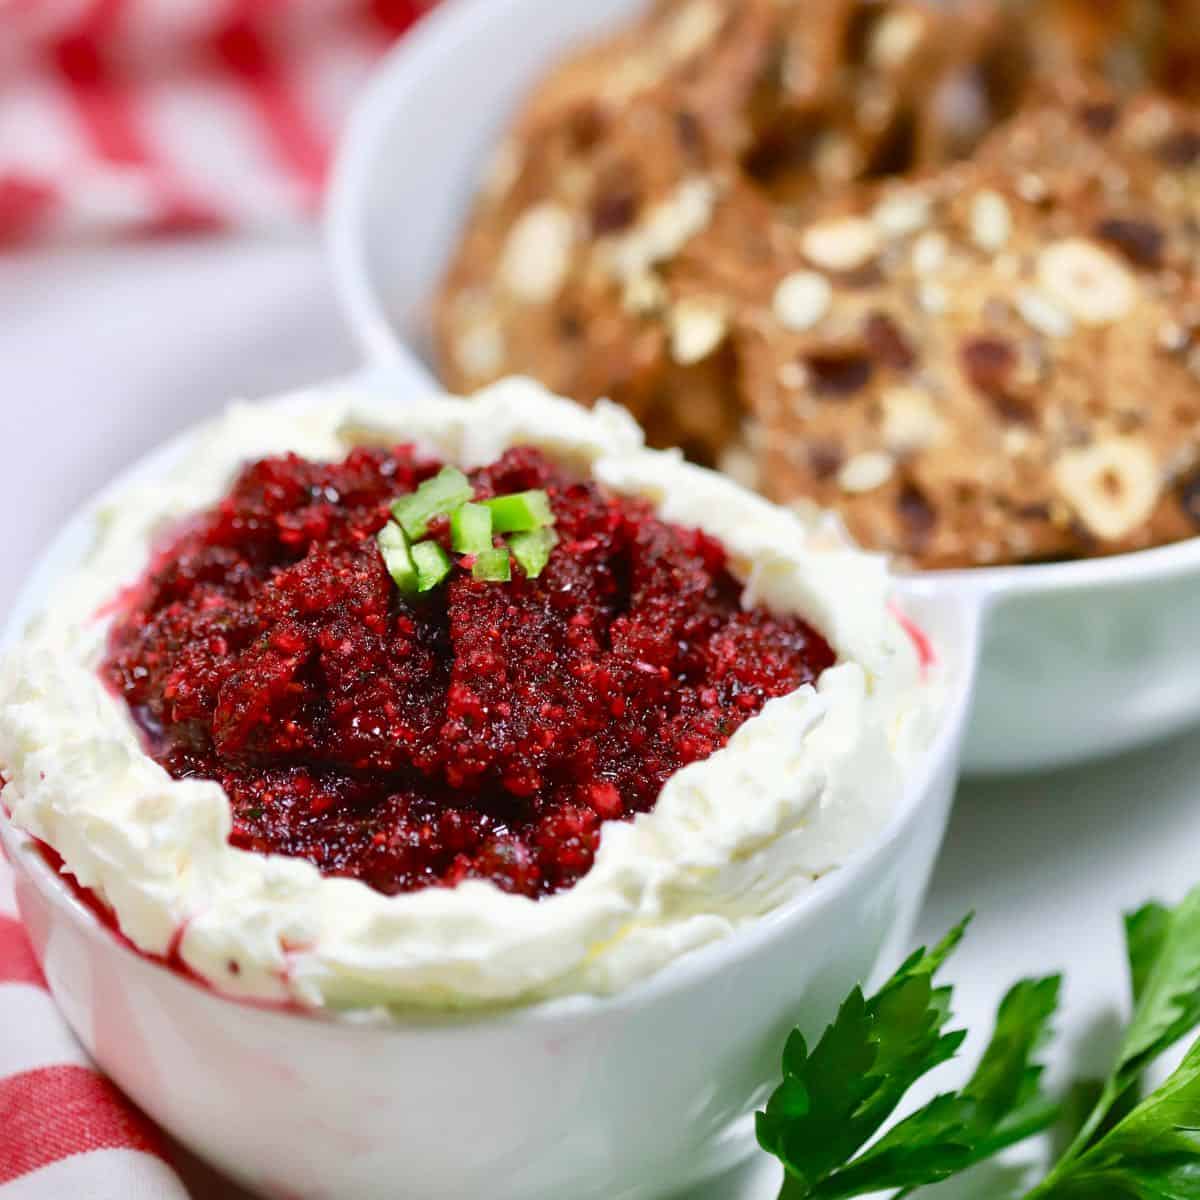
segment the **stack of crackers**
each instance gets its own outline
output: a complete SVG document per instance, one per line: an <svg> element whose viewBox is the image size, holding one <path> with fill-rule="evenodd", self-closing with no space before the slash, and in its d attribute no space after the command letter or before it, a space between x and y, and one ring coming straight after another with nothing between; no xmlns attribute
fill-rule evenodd
<svg viewBox="0 0 1200 1200"><path fill-rule="evenodd" d="M657 445L680 445L692 459L720 466L780 501L835 508L859 541L922 568L1037 562L1138 549L1200 534L1200 109L1200 0L970 2L952 7L912 0L660 0L637 25L563 63L536 91L494 157L436 307L436 331L444 379L465 392L506 374L526 373L585 403L606 395L630 407Z"/></svg>

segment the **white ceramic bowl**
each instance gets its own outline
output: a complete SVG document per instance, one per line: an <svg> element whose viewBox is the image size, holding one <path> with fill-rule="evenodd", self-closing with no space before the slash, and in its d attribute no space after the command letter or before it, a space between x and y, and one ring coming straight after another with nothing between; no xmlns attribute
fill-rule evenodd
<svg viewBox="0 0 1200 1200"><path fill-rule="evenodd" d="M477 184L482 166L515 107L547 66L570 48L643 8L644 0L601 0L588 4L551 0L459 0L438 11L389 57L363 98L340 154L327 219L336 291L368 359L388 362L406 345L425 355L428 349L428 306ZM939 588L975 597L987 610L979 692L965 757L968 771L1019 771L1078 761L1131 748L1200 720L1200 542L1199 538L1170 547L1100 561L928 574Z"/></svg>
<svg viewBox="0 0 1200 1200"><path fill-rule="evenodd" d="M797 1022L810 1035L818 1031L853 984L893 965L907 944L948 817L978 650L977 608L970 599L933 593L922 583L905 597L905 606L934 639L944 666L947 696L936 738L912 771L900 805L877 838L789 903L720 942L688 954L648 979L612 997L574 997L486 1015L415 1017L384 1024L344 1016L306 1015L231 1002L134 952L97 919L24 834L0 817L0 837L15 869L18 903L54 996L70 1024L99 1065L154 1119L197 1154L265 1196L305 1200L390 1200L398 1195L428 1200L619 1200L658 1196L732 1166L753 1149L752 1114L775 1081L784 1034ZM100 497L69 523L32 576L5 638L14 640L60 578L87 553ZM113 488L169 472L188 446L187 434L133 468ZM385 377L400 392L406 377L394 370Z"/></svg>

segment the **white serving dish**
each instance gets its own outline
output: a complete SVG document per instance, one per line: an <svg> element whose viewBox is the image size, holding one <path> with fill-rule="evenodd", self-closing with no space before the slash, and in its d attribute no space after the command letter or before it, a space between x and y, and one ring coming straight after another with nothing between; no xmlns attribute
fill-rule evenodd
<svg viewBox="0 0 1200 1200"><path fill-rule="evenodd" d="M781 1042L793 1024L816 1033L854 983L891 967L908 944L949 813L978 653L978 611L973 599L936 593L922 583L903 602L937 645L947 693L938 733L911 774L898 809L876 839L783 907L612 997L573 997L495 1013L374 1019L301 1014L232 1002L140 955L117 939L50 866L30 839L0 816L0 837L14 868L19 907L59 1008L99 1066L158 1123L195 1153L265 1197L389 1200L399 1194L425 1200L559 1200L646 1200L729 1168L753 1150L752 1114L777 1079ZM112 492L170 471L190 444L186 433L126 473L68 524L31 578L5 634L14 641L61 577L79 563L91 544L96 510ZM415 377L399 369L379 373L371 383L411 397Z"/></svg>
<svg viewBox="0 0 1200 1200"><path fill-rule="evenodd" d="M364 95L341 151L326 223L336 289L354 332L370 362L392 362L406 345L425 355L428 350L428 305L488 155L522 97L548 65L570 48L641 9L645 0L606 0L590 4L549 0L457 0L440 9L391 54ZM977 701L965 756L966 769L977 773L1022 771L1086 760L1142 745L1200 720L1200 543L1200 537L1174 546L1101 560L1041 566L930 573L922 577L945 591L976 598L986 611L984 646Z"/></svg>

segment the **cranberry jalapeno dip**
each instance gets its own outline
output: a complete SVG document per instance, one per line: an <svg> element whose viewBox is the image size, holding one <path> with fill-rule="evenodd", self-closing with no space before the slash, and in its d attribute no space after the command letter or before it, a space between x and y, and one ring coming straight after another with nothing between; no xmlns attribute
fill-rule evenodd
<svg viewBox="0 0 1200 1200"><path fill-rule="evenodd" d="M429 522L429 537L411 547L435 546L442 577L423 590L398 586L380 553L392 501L446 477L428 455L403 447L356 449L341 463L316 463L294 456L261 460L245 468L228 495L168 546L116 617L101 675L130 707L150 755L176 779L216 779L231 800L233 846L306 858L326 874L357 877L385 894L482 878L507 891L539 897L573 885L592 865L602 822L651 810L667 777L716 750L770 699L814 682L835 659L828 643L799 618L745 607L720 543L702 532L662 522L644 499L613 495L527 447L511 449L469 477L470 499ZM557 543L535 576L503 559L509 580L479 577L480 557L495 549L487 499L543 494L552 508ZM457 555L451 517L480 513L486 525L476 554Z"/></svg>
<svg viewBox="0 0 1200 1200"><path fill-rule="evenodd" d="M227 994L318 1006L467 1005L618 988L785 901L872 836L899 795L907 759L927 734L935 689L923 682L913 643L889 610L882 562L841 545L722 478L643 447L637 427L617 408L584 411L517 380L468 401L442 399L417 406L315 393L229 412L169 476L110 505L88 564L60 593L0 675L0 767L13 820L53 848L141 951L167 954Z"/></svg>

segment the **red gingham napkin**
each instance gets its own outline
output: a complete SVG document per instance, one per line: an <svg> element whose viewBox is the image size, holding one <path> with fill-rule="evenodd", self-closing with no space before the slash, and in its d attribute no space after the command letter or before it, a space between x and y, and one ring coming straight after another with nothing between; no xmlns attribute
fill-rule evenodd
<svg viewBox="0 0 1200 1200"><path fill-rule="evenodd" d="M436 0L0 0L0 247L43 238L285 226L310 215L317 203L334 137L360 80L380 53Z"/></svg>
<svg viewBox="0 0 1200 1200"><path fill-rule="evenodd" d="M311 216L318 201L334 136L364 75L383 50L436 0L0 0L0 248L42 240L200 230L286 227ZM186 1200L188 1193L166 1157L164 1138L89 1062L56 1011L16 914L10 868L0 852L0 1200Z"/></svg>
<svg viewBox="0 0 1200 1200"><path fill-rule="evenodd" d="M159 1132L105 1079L94 1070L58 1014L16 913L10 869L0 850L0 1200L61 1200L72 1195L97 1200L186 1200L187 1193L164 1156L165 1144Z"/></svg>

